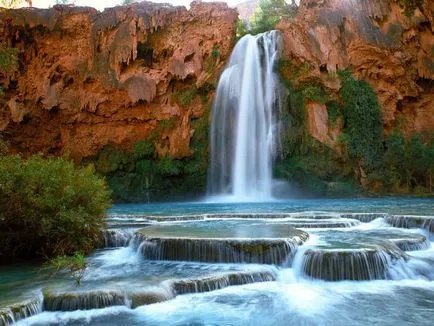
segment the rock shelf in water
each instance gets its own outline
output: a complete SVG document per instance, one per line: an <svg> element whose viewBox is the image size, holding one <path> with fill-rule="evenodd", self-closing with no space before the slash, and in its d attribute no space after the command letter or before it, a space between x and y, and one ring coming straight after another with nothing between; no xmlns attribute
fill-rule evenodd
<svg viewBox="0 0 434 326"><path fill-rule="evenodd" d="M309 249L304 253L302 270L305 275L314 278L329 281L352 280L365 280L386 279L389 266L394 261L406 258L406 254L397 248L377 247L373 248L353 249Z"/></svg>
<svg viewBox="0 0 434 326"><path fill-rule="evenodd" d="M420 234L401 230L380 229L378 230L365 230L349 231L329 230L315 233L318 238L319 244L307 249L304 253L302 259L302 265L301 269L303 274L309 277L328 281L351 280L363 280L388 279L388 269L393 263L399 260L408 260L408 255L403 251L422 250L429 248L430 244L426 237Z"/></svg>
<svg viewBox="0 0 434 326"><path fill-rule="evenodd" d="M30 317L39 313L42 311L42 298L38 297L37 298L29 299L23 301L19 303L13 304L4 308L0 308L0 325L7 325L12 324L20 320Z"/></svg>
<svg viewBox="0 0 434 326"><path fill-rule="evenodd" d="M296 251L299 245L303 244L309 237L307 233L285 224L230 224L222 225L216 222L208 221L209 222L175 224L154 226L140 230L138 234L139 241L134 241L139 244L139 249L147 260L177 260L211 262L244 263L253 263L281 265L289 263Z"/></svg>
<svg viewBox="0 0 434 326"><path fill-rule="evenodd" d="M0 310L1 325L7 325L22 318L29 317L42 311L42 306L44 311L71 311L97 309L115 306L127 306L133 308L144 305L152 304L172 299L179 295L193 293L207 292L222 289L229 286L251 284L251 283L275 281L276 275L272 271L264 270L253 270L251 271L246 271L223 273L203 277L179 279L170 280L163 282L159 285L136 289L130 292L122 290L100 290L68 292L45 292L42 300L35 302L31 301L18 304ZM38 308L32 308L37 305Z"/></svg>

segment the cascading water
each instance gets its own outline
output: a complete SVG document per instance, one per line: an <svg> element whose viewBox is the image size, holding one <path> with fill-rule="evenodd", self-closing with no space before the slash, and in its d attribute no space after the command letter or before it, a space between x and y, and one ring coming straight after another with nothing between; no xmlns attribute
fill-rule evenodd
<svg viewBox="0 0 434 326"><path fill-rule="evenodd" d="M277 152L278 138L278 117L281 106L280 92L278 79L273 70L280 54L280 34L276 30L255 36L247 35L240 39L231 56L230 60L219 81L216 98L214 102L211 129L211 160L208 184L208 192L209 196L224 195L232 196L235 200L257 201L272 199L272 155Z"/></svg>

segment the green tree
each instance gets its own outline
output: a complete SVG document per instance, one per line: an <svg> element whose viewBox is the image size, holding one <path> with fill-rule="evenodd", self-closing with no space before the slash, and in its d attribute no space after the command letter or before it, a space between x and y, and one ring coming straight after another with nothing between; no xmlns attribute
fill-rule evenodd
<svg viewBox="0 0 434 326"><path fill-rule="evenodd" d="M273 29L279 21L283 18L290 19L296 14L298 7L293 0L291 4L287 4L284 0L260 0L259 8L252 17L250 21L250 30L252 34L256 34L265 32Z"/></svg>
<svg viewBox="0 0 434 326"><path fill-rule="evenodd" d="M411 138L406 144L404 148L404 162L406 183L408 188L410 188L419 184L419 180L425 180L426 165L424 161L424 157L425 147L423 143L422 138L420 134L414 134Z"/></svg>
<svg viewBox="0 0 434 326"><path fill-rule="evenodd" d="M393 131L391 135L387 138L386 143L386 150L383 157L383 172L386 176L385 183L389 185L397 185L399 186L402 182L405 174L404 153L404 149L406 141L402 133L400 133Z"/></svg>
<svg viewBox="0 0 434 326"><path fill-rule="evenodd" d="M382 145L382 134L383 126L380 108L378 101L377 96L371 86L366 81L360 80L356 80L349 71L339 71L342 82L342 86L340 93L343 103L343 115L345 119L345 132L348 137L347 145L349 154L360 166L369 171L380 165L383 148Z"/></svg>
<svg viewBox="0 0 434 326"><path fill-rule="evenodd" d="M93 167L75 168L73 163L65 158L52 158L46 159L39 155L33 156L26 160L16 155L0 157L0 243L1 247L8 256L48 256L67 255L79 251L85 253L90 252L98 242L101 231L105 226L105 213L110 204L110 194L103 179L95 175Z"/></svg>
<svg viewBox="0 0 434 326"><path fill-rule="evenodd" d="M239 38L243 37L244 36L249 33L249 30L247 25L246 22L240 19L237 20L236 31L236 37Z"/></svg>

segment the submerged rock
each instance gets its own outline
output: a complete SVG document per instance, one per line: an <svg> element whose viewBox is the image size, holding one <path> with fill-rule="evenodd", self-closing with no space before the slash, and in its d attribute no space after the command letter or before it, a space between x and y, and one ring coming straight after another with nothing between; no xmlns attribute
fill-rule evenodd
<svg viewBox="0 0 434 326"><path fill-rule="evenodd" d="M162 285L148 288L141 290L137 290L133 292L128 294L128 299L131 303L131 308L135 308L139 306L152 304L172 299L177 295L171 285L166 286Z"/></svg>
<svg viewBox="0 0 434 326"><path fill-rule="evenodd" d="M421 228L426 230L434 234L434 217L424 216L408 216L392 215L385 217L385 220L391 225L395 227L402 228Z"/></svg>
<svg viewBox="0 0 434 326"><path fill-rule="evenodd" d="M138 250L144 255L145 259L156 260L178 260L229 263L253 263L282 265L290 263L299 245L305 242L309 236L306 232L296 229L289 225L284 224L238 225L222 226L216 222L209 221L196 223L157 226L146 228L139 231L134 243L138 245Z"/></svg>
<svg viewBox="0 0 434 326"><path fill-rule="evenodd" d="M208 262L231 263L252 263L281 265L290 260L295 253L298 247L303 241L300 239L245 239L241 240L223 239L198 239L176 238L148 238L144 237L139 247L145 259L156 260L178 260Z"/></svg>
<svg viewBox="0 0 434 326"><path fill-rule="evenodd" d="M107 229L109 230L104 230L102 233L102 240L100 244L101 249L102 248L107 248L124 247L128 246L128 245L134 234L134 230L122 229Z"/></svg>
<svg viewBox="0 0 434 326"><path fill-rule="evenodd" d="M391 263L400 259L407 259L407 255L396 246L384 247L377 246L360 249L308 249L304 254L302 266L302 270L303 274L309 277L329 281L352 280L369 280L384 279L388 278L388 268Z"/></svg>
<svg viewBox="0 0 434 326"><path fill-rule="evenodd" d="M86 310L103 308L113 306L126 305L126 298L125 294L119 291L111 291L99 291L77 292L55 293L44 293L44 310L49 311L63 311Z"/></svg>
<svg viewBox="0 0 434 326"><path fill-rule="evenodd" d="M249 284L251 283L275 281L277 276L272 273L267 271L263 271L261 272L236 272L202 278L177 280L173 282L173 286L176 293L181 294L207 292L225 288L229 286Z"/></svg>
<svg viewBox="0 0 434 326"><path fill-rule="evenodd" d="M11 305L0 309L0 325L9 325L14 323L18 321L32 316L42 312L42 296L37 298L27 299L22 302Z"/></svg>

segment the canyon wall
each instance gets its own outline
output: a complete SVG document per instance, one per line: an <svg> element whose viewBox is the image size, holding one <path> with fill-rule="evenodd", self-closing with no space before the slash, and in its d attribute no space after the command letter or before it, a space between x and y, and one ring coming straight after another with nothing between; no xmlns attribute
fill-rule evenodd
<svg viewBox="0 0 434 326"><path fill-rule="evenodd" d="M68 154L76 161L97 155L107 144L123 150L131 150L137 142L153 136L158 157L186 158L194 155L189 143L195 132L191 122L202 118L210 105L210 100L220 72L234 44L234 29L237 17L236 11L221 3L192 3L190 8L143 2L135 4L107 9L101 13L92 8L56 6L50 9L40 9L0 10L0 43L10 47L18 48L19 64L16 70L0 76L5 95L0 98L0 129L12 152L30 154L39 152L55 155Z"/></svg>
<svg viewBox="0 0 434 326"><path fill-rule="evenodd" d="M0 153L4 152L6 142L10 153L57 155L67 154L77 163L93 163L97 171L106 175L116 200L168 199L170 194L204 193L207 175L209 115L218 78L236 42L237 11L222 3L192 2L190 10L163 4L143 2L107 9L103 13L91 8L58 6L48 9L0 10L0 49L16 49L17 64L5 70L0 59ZM287 21L283 18L276 27L283 33L283 53L280 68L282 80L289 83L290 102L287 111L295 110L299 120L287 128L288 135L284 140L288 155L281 172L276 165L276 175L295 182L316 185L315 180L321 180L319 195L330 185L339 190L336 180L350 180L367 188L366 171L349 159L342 138L349 128L342 114L342 71L350 72L354 78L367 81L377 95L381 111L385 138L394 131L402 132L408 139L416 133L433 135L434 127L434 2L427 0L408 11L401 4L421 2L409 0L301 0L297 16ZM432 189L432 181L426 181L423 186Z"/></svg>
<svg viewBox="0 0 434 326"><path fill-rule="evenodd" d="M434 2L425 0L422 5L406 15L405 8L398 4L407 1L383 0L302 0L296 18L290 21L281 21L277 28L282 31L284 39L284 56L300 67L304 65L308 67L296 82L319 82L331 94L337 93L341 86L336 72L340 69L349 69L357 78L368 81L377 94L382 110L385 134L389 134L394 129L401 130L407 137L416 132L434 132L434 19ZM317 103L310 103L307 109L310 133L318 140L331 144L336 143L336 129L327 125L327 112L324 106Z"/></svg>

